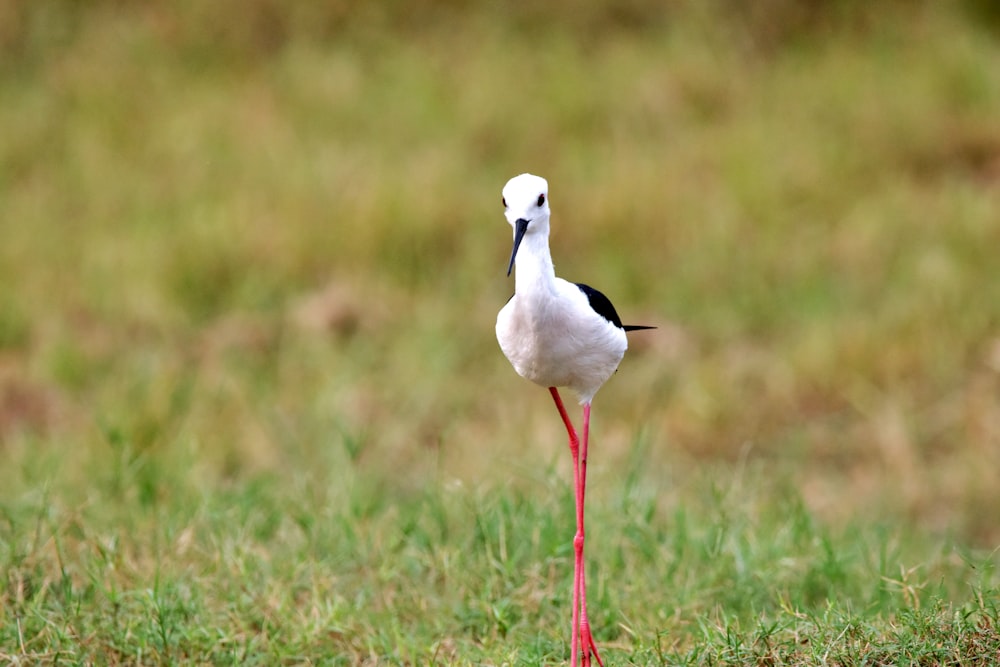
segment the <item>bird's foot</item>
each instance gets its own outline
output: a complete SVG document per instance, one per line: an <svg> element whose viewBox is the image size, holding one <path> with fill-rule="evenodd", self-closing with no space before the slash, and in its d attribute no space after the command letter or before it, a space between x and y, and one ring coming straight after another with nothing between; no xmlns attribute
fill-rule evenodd
<svg viewBox="0 0 1000 667"><path fill-rule="evenodd" d="M582 658L581 663L582 667L591 667L591 663L590 659L592 655L600 667L605 667L600 656L595 642L591 633L589 623L584 620L579 629L579 636L582 653Z"/></svg>

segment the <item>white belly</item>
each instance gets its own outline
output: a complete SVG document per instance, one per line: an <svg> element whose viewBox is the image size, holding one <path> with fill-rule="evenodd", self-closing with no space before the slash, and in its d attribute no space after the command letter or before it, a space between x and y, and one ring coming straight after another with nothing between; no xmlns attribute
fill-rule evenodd
<svg viewBox="0 0 1000 667"><path fill-rule="evenodd" d="M581 403L589 402L600 387L615 372L627 348L626 333L592 310L586 296L573 284L562 282L570 287L546 298L514 296L499 313L496 326L497 338L503 352L520 375L542 386L569 387L579 395Z"/></svg>

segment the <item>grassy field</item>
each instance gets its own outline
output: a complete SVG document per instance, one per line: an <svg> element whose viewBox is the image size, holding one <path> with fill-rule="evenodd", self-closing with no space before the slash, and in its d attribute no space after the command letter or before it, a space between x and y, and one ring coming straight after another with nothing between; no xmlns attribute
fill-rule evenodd
<svg viewBox="0 0 1000 667"><path fill-rule="evenodd" d="M495 343L493 320L514 286L503 274L511 247L499 191L509 177L528 170L550 179L554 260L561 275L600 287L627 321L660 327L636 337L617 375L596 397L588 485L589 600L595 636L609 665L991 665L1000 663L1000 16L988 2L678 2L661 11L643 2L496 7L441 3L291 6L272 0L153 3L14 0L0 7L0 662L15 664L558 664L568 660L573 508L565 434L545 390L516 377Z"/></svg>

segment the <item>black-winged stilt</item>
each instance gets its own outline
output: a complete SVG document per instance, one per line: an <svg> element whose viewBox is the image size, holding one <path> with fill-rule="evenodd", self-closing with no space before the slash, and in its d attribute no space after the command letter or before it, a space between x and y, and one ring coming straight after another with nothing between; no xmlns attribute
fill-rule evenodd
<svg viewBox="0 0 1000 667"><path fill-rule="evenodd" d="M530 174L522 174L509 180L502 191L505 216L514 231L508 276L516 263L515 294L497 315L496 332L501 349L521 376L549 389L568 433L573 460L577 529L574 539L575 554L571 646L571 664L576 667L578 650L583 650L582 665L590 665L590 654L603 666L591 633L587 615L584 567L584 502L591 401L598 390L616 370L627 348L626 331L651 328L644 326L624 326L610 301L600 292L586 285L571 283L555 276L548 243L550 214L547 180ZM576 393L583 408L582 439L578 437L558 391L557 387L568 387Z"/></svg>

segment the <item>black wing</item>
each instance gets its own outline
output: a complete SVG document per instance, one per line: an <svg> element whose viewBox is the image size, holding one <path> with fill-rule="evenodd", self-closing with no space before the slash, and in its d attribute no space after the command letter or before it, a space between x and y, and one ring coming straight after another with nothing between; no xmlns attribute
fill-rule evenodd
<svg viewBox="0 0 1000 667"><path fill-rule="evenodd" d="M585 284L575 283L587 297L590 305L593 310L615 326L622 329L627 332L632 331L650 329L654 329L657 327L642 325L623 325L613 305L605 295L597 290Z"/></svg>
<svg viewBox="0 0 1000 667"><path fill-rule="evenodd" d="M602 293L588 285L577 283L577 285L580 289L587 297L590 305L593 310L615 326L619 328L623 328L622 322L610 300Z"/></svg>

